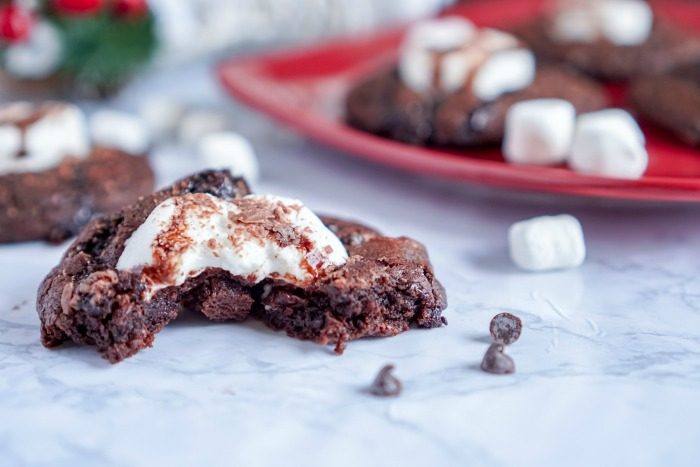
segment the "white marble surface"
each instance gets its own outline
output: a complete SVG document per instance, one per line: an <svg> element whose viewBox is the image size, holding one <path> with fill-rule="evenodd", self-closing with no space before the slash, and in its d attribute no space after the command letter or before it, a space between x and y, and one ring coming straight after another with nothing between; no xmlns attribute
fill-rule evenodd
<svg viewBox="0 0 700 467"><path fill-rule="evenodd" d="M344 156L297 138L251 112L229 105L202 66L170 75L154 75L135 84L116 104L132 108L149 89L184 95L187 101L233 108L237 128L252 138L262 159L263 179L258 190L299 197L316 209L366 221L392 234L406 234L425 242L449 296L449 327L351 343L343 357L337 357L324 347L287 338L256 324L214 324L192 315L169 326L158 336L155 347L112 367L91 349L67 346L51 352L40 345L34 293L44 274L58 261L63 248L34 244L0 247L0 466L143 466L175 465L242 466L275 465L337 466L414 465L459 466L698 466L700 457L700 207L619 204L458 187L395 172ZM506 231L511 222L531 216L563 212L576 214L584 224L590 257L580 270L542 274L519 273L506 259ZM523 337L509 350L518 367L515 376L492 376L477 370L486 345L489 319L504 309L524 318ZM387 362L394 362L405 389L398 399L377 399L362 392L377 370ZM197 167L186 154L165 148L155 157L162 184Z"/></svg>

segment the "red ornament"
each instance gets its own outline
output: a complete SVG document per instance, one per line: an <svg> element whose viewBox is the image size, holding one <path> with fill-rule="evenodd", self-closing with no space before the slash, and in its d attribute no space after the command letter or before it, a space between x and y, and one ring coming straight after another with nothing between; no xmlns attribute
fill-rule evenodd
<svg viewBox="0 0 700 467"><path fill-rule="evenodd" d="M104 0L53 0L52 3L53 8L58 12L63 14L77 16L84 16L91 15L101 10L104 5Z"/></svg>
<svg viewBox="0 0 700 467"><path fill-rule="evenodd" d="M123 18L136 19L144 17L149 11L147 0L115 0L113 10L116 15Z"/></svg>
<svg viewBox="0 0 700 467"><path fill-rule="evenodd" d="M19 42L28 38L31 29L32 19L31 13L27 10L18 6L11 4L0 5L0 38L9 42Z"/></svg>

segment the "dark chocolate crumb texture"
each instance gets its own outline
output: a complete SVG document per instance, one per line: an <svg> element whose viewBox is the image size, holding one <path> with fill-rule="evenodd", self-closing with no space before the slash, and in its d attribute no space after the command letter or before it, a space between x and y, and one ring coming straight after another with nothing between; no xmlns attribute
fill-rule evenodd
<svg viewBox="0 0 700 467"><path fill-rule="evenodd" d="M665 74L643 76L634 81L630 93L634 107L642 117L660 126L673 133L688 144L696 146L700 145L700 62L692 65L681 67Z"/></svg>
<svg viewBox="0 0 700 467"><path fill-rule="evenodd" d="M67 341L94 346L108 361L116 363L153 344L155 334L185 311L201 312L210 319L242 321L252 315L273 329L285 331L289 336L334 346L340 354L347 341L367 336L393 336L414 326L428 328L442 326L441 312L446 308L445 291L435 277L425 248L413 239L384 237L376 231L359 224L326 217L318 218L297 201L251 194L245 180L233 177L228 171L204 171L184 179L112 215L97 217L87 225L39 289L37 305L42 325L42 343L51 348Z"/></svg>
<svg viewBox="0 0 700 467"><path fill-rule="evenodd" d="M45 240L52 243L61 242L77 234L95 214L114 212L153 190L154 176L147 157L135 156L113 148L94 147L87 158L67 157L54 168L36 172L9 173L0 176L0 243Z"/></svg>

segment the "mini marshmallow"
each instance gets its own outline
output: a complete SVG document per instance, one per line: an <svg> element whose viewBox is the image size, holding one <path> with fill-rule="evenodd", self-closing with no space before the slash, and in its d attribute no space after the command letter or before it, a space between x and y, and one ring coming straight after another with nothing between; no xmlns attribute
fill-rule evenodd
<svg viewBox="0 0 700 467"><path fill-rule="evenodd" d="M494 100L503 94L519 90L528 86L533 82L536 71L536 62L533 53L529 50L521 48L496 52L485 61L475 75L473 85L473 91L476 96L485 101Z"/></svg>
<svg viewBox="0 0 700 467"><path fill-rule="evenodd" d="M576 119L576 112L574 107L570 102L560 99L535 99L517 103L510 107L506 116L503 150L505 159L509 162L517 164L545 165L558 164L564 162L568 156L573 139Z"/></svg>
<svg viewBox="0 0 700 467"><path fill-rule="evenodd" d="M214 110L194 110L186 113L181 120L178 132L178 137L181 142L193 146L197 145L201 138L208 134L227 130L229 126L228 118L222 113Z"/></svg>
<svg viewBox="0 0 700 467"><path fill-rule="evenodd" d="M592 0L569 8L565 6L555 15L552 33L556 39L565 42L576 42L591 43L603 38L618 46L630 46L642 44L649 38L653 28L654 17L652 8L643 0Z"/></svg>
<svg viewBox="0 0 700 467"><path fill-rule="evenodd" d="M162 140L174 135L184 114L184 109L182 105L175 100L162 97L155 97L146 100L139 110L140 115L149 129L151 134L155 139Z"/></svg>
<svg viewBox="0 0 700 467"><path fill-rule="evenodd" d="M629 113L620 109L608 109L600 111L584 114L579 117L577 122L569 164L572 169L578 172L593 175L629 179L637 179L643 175L648 165L648 156L645 146L645 138L637 123Z"/></svg>
<svg viewBox="0 0 700 467"><path fill-rule="evenodd" d="M255 184L259 178L259 165L253 148L249 141L238 134L231 132L218 132L206 135L200 141L198 145L198 155L206 166L210 168L225 168L230 170L233 175L243 177L249 182Z"/></svg>
<svg viewBox="0 0 700 467"><path fill-rule="evenodd" d="M409 33L403 44L399 62L399 73L403 82L414 91L421 93L427 92L436 87L445 92L452 93L461 89L471 81L473 94L485 101L490 101L505 93L521 89L532 83L535 73L535 58L531 51L522 47L514 36L497 30L485 28L477 31L472 24L465 20L457 18L449 18L442 20L434 20L415 26Z"/></svg>
<svg viewBox="0 0 700 467"><path fill-rule="evenodd" d="M607 0L602 2L600 6L601 28L603 36L616 45L624 46L637 45L645 42L651 34L654 20L653 12L649 4L642 0Z"/></svg>
<svg viewBox="0 0 700 467"><path fill-rule="evenodd" d="M515 223L509 228L509 243L511 260L520 268L530 271L543 271L579 267L585 259L586 251L582 226L576 218L570 215L558 215L556 216L543 216Z"/></svg>
<svg viewBox="0 0 700 467"><path fill-rule="evenodd" d="M115 148L131 154L138 155L146 153L150 145L150 136L144 121L135 115L119 111L111 110L101 110L94 113L90 120L90 129L93 142L98 145Z"/></svg>
<svg viewBox="0 0 700 467"><path fill-rule="evenodd" d="M47 158L52 158L57 155L63 155L84 156L88 154L90 147L84 114L78 107L68 104L61 104L56 106L33 124L29 125L25 130L24 143L25 151L29 154L45 154Z"/></svg>

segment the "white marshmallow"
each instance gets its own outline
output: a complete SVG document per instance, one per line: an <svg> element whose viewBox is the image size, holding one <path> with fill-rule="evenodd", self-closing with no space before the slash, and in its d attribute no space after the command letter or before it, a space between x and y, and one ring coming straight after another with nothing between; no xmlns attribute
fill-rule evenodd
<svg viewBox="0 0 700 467"><path fill-rule="evenodd" d="M0 119L3 123L0 135L0 173L42 171L56 166L67 156L83 158L89 154L90 147L85 118L81 110L74 105L61 103L51 103L35 106L25 103L17 103L6 106L0 112ZM37 117L25 126L23 133L19 126L25 120L31 120L35 113Z"/></svg>
<svg viewBox="0 0 700 467"><path fill-rule="evenodd" d="M473 91L476 96L485 101L494 100L503 94L519 90L528 86L533 82L536 71L536 63L534 55L530 50L519 48L520 49L506 50L495 53L483 63L475 75L473 85Z"/></svg>
<svg viewBox="0 0 700 467"><path fill-rule="evenodd" d="M138 155L146 153L149 148L151 143L149 133L144 121L137 116L124 112L112 110L101 110L96 112L91 116L90 123L90 129L93 142L97 145L116 148L128 153Z"/></svg>
<svg viewBox="0 0 700 467"><path fill-rule="evenodd" d="M30 154L45 154L47 158L69 155L84 156L88 154L90 147L89 140L87 136L85 117L82 111L77 106L66 104L59 104L34 123L28 126L25 132L25 151Z"/></svg>
<svg viewBox="0 0 700 467"><path fill-rule="evenodd" d="M599 7L601 22L601 30L604 37L614 44L622 46L638 45L645 42L650 35L653 27L653 12L649 4L642 0L604 0Z"/></svg>
<svg viewBox="0 0 700 467"><path fill-rule="evenodd" d="M564 42L572 42L591 43L603 38L618 46L629 46L643 44L650 35L653 27L654 17L652 8L644 0L593 0L571 7L564 6L554 17L552 33L555 39Z"/></svg>
<svg viewBox="0 0 700 467"><path fill-rule="evenodd" d="M182 105L175 100L162 97L155 97L146 100L140 108L139 111L141 117L144 121L149 129L151 134L155 139L162 140L174 135L184 114L184 109Z"/></svg>
<svg viewBox="0 0 700 467"><path fill-rule="evenodd" d="M452 18L443 20L435 20L417 25L408 35L402 47L399 63L399 73L404 83L416 92L422 93L430 91L435 86L448 93L456 92L467 84L469 78L473 76L472 89L476 96L485 101L492 100L505 93L521 89L532 83L535 73L535 58L531 51L521 47L515 36L496 30L487 28L476 31L472 25L464 20Z"/></svg>
<svg viewBox="0 0 700 467"><path fill-rule="evenodd" d="M585 259L586 251L582 227L579 221L571 215L559 215L538 217L516 223L511 226L509 232L509 243L511 260L519 267L529 271L543 271L579 267Z"/></svg>
<svg viewBox="0 0 700 467"><path fill-rule="evenodd" d="M606 110L581 115L577 122L569 164L573 170L586 174L618 178L633 179L640 178L644 173L648 165L648 156L645 146L645 138L637 123L629 113L620 109L606 109Z"/></svg>
<svg viewBox="0 0 700 467"><path fill-rule="evenodd" d="M535 99L517 103L510 107L506 116L503 150L505 159L509 162L517 164L546 165L558 164L564 162L568 156L572 145L576 119L576 112L574 107L570 102L560 99Z"/></svg>
<svg viewBox="0 0 700 467"><path fill-rule="evenodd" d="M340 241L314 213L297 200L268 195L252 195L229 201L207 194L198 193L169 198L158 205L125 243L125 247L117 263L117 269L133 271L146 268L142 273L150 285L148 295L164 287L179 285L209 268L219 268L257 283L268 277L277 277L293 283L302 283L333 267L339 266L347 262L348 254Z"/></svg>
<svg viewBox="0 0 700 467"><path fill-rule="evenodd" d="M220 112L213 110L194 110L186 113L181 120L178 132L179 140L184 143L195 146L202 137L210 133L219 132L227 130L229 126L228 118Z"/></svg>
<svg viewBox="0 0 700 467"><path fill-rule="evenodd" d="M404 47L401 53L399 64L399 73L402 80L408 87L419 93L423 93L428 91L433 87L434 75L434 53L425 49L415 47ZM460 80L461 71L450 73L450 76L457 74L456 81ZM441 80L446 79L441 76Z"/></svg>
<svg viewBox="0 0 700 467"><path fill-rule="evenodd" d="M259 178L259 165L253 148L249 141L238 134L231 132L210 133L202 138L199 143L197 152L203 163L210 168L228 168L233 175L243 177L249 182L255 184Z"/></svg>

